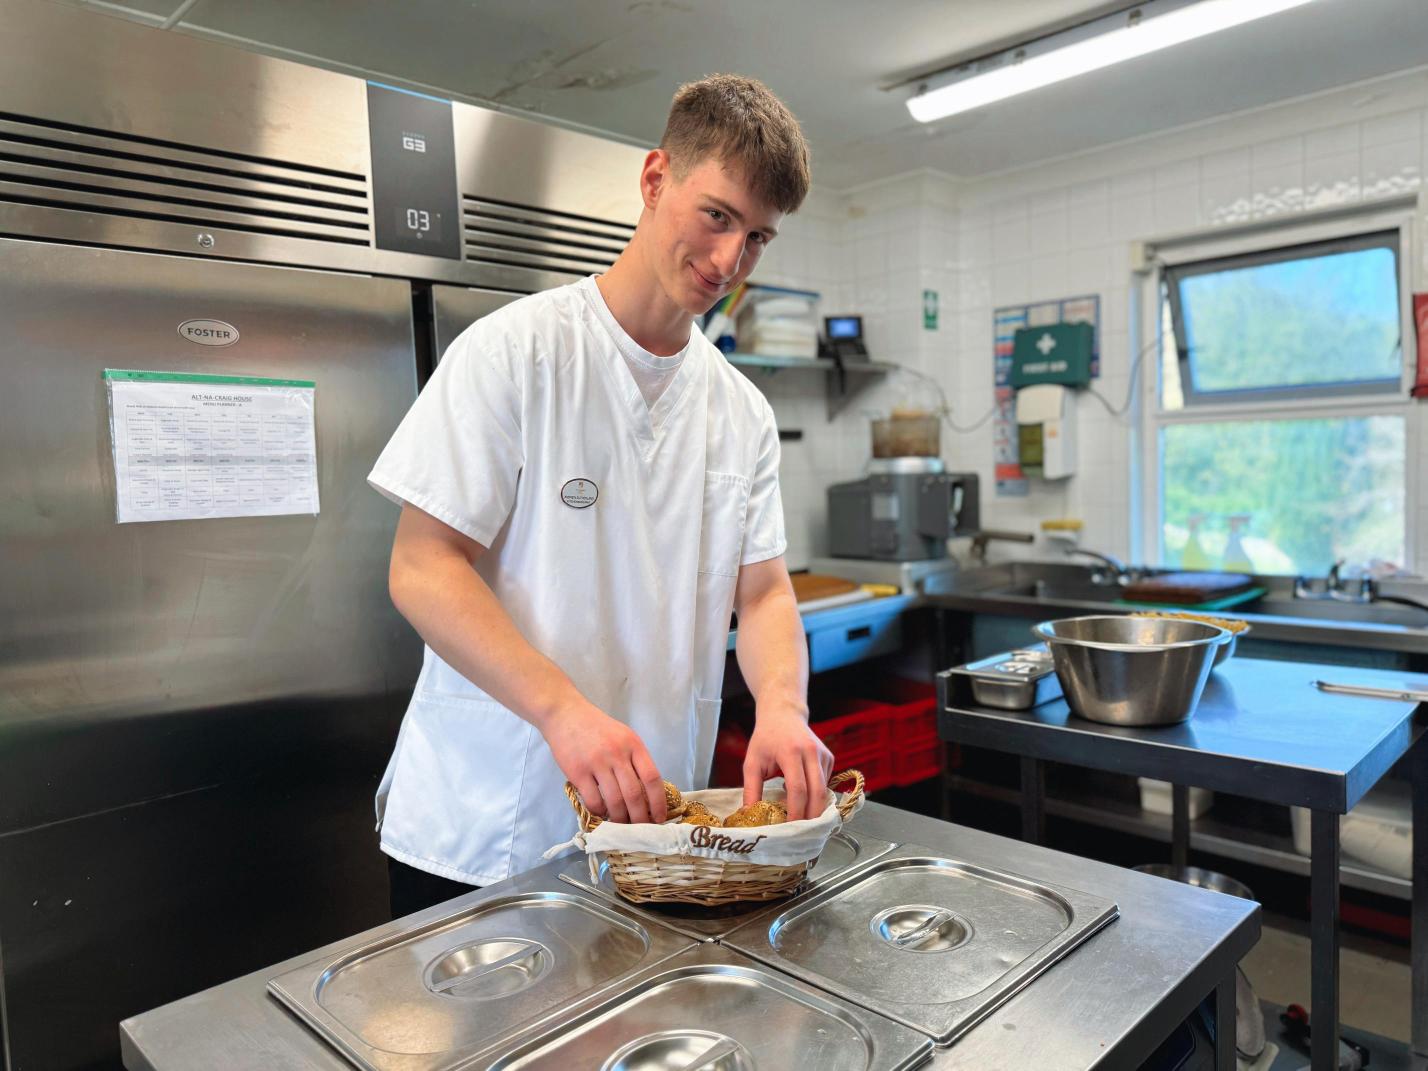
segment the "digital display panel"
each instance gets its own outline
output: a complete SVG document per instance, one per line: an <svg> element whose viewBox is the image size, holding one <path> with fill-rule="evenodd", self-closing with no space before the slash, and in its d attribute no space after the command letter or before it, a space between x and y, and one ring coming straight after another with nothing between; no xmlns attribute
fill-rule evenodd
<svg viewBox="0 0 1428 1071"><path fill-rule="evenodd" d="M378 248L461 260L461 238L451 102L369 81L368 104L376 244Z"/></svg>
<svg viewBox="0 0 1428 1071"><path fill-rule="evenodd" d="M433 246L440 246L444 233L442 213L423 208L411 208L398 206L393 230L411 240Z"/></svg>
<svg viewBox="0 0 1428 1071"><path fill-rule="evenodd" d="M843 316L839 317L825 317L825 324L828 340L853 339L858 339L862 337L862 329L861 316Z"/></svg>

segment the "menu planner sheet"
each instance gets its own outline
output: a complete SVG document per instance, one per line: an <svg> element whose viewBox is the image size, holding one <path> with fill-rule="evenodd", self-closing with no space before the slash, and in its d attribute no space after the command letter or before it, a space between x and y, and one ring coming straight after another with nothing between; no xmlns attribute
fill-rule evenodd
<svg viewBox="0 0 1428 1071"><path fill-rule="evenodd" d="M313 381L106 369L103 374L108 392L118 523L319 513L316 461Z"/></svg>

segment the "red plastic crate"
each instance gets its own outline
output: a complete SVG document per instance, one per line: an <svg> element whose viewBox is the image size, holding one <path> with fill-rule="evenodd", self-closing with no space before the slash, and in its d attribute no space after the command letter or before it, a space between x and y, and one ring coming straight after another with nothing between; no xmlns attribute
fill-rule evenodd
<svg viewBox="0 0 1428 1071"><path fill-rule="evenodd" d="M743 765L747 752L749 740L743 729L736 725L721 725L717 733L710 779L710 787L740 787L743 782Z"/></svg>
<svg viewBox="0 0 1428 1071"><path fill-rule="evenodd" d="M869 793L893 786L897 783L892 753L884 747L862 751L853 751L835 752L834 770L856 769L863 774L865 791Z"/></svg>
<svg viewBox="0 0 1428 1071"><path fill-rule="evenodd" d="M888 715L887 749L893 757L895 784L906 785L940 774L942 767L942 751L937 732L935 684L896 677L882 677L868 683L866 702L883 705Z"/></svg>
<svg viewBox="0 0 1428 1071"><path fill-rule="evenodd" d="M843 700L819 705L820 713L832 709L851 709L855 712L811 722L811 727L837 757L842 752L886 751L890 743L892 723L890 710L887 706L864 700Z"/></svg>
<svg viewBox="0 0 1428 1071"><path fill-rule="evenodd" d="M893 748L900 749L922 745L938 739L935 704L930 703L922 709L908 709L894 710L891 715L890 726L890 743Z"/></svg>
<svg viewBox="0 0 1428 1071"><path fill-rule="evenodd" d="M932 682L917 681L905 678L888 676L876 678L869 690L871 700L899 708L911 705L924 706L930 704L935 706L936 696L936 685Z"/></svg>
<svg viewBox="0 0 1428 1071"><path fill-rule="evenodd" d="M891 742L895 745L914 740L922 742L928 737L936 735L936 688L934 684L895 677L885 677L872 682L867 701L885 705L891 716Z"/></svg>
<svg viewBox="0 0 1428 1071"><path fill-rule="evenodd" d="M892 754L895 783L900 786L910 785L940 775L942 771L943 745L934 735L932 739L920 742L904 742L894 747Z"/></svg>

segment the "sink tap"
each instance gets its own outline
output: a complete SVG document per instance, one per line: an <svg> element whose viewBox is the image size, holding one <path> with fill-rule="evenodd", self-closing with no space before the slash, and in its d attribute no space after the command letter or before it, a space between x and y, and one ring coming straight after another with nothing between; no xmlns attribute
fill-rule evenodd
<svg viewBox="0 0 1428 1071"><path fill-rule="evenodd" d="M1372 603L1377 596L1377 586L1372 577L1365 575L1357 578L1356 590L1352 590L1340 574L1346 560L1340 559L1332 564L1325 578L1323 592L1315 591L1312 581L1303 576L1296 576L1292 595L1295 599L1328 600L1355 603Z"/></svg>
<svg viewBox="0 0 1428 1071"><path fill-rule="evenodd" d="M1326 592L1332 597L1336 597L1344 591L1340 573L1341 568L1345 563L1345 559L1338 559L1331 565L1326 578Z"/></svg>
<svg viewBox="0 0 1428 1071"><path fill-rule="evenodd" d="M1364 604L1373 602L1377 594L1376 585L1372 577L1364 575L1357 578L1356 590L1352 591L1338 578L1337 574L1331 572L1330 582L1328 592L1330 597L1339 601Z"/></svg>
<svg viewBox="0 0 1428 1071"><path fill-rule="evenodd" d="M1035 536L1030 533L984 529L975 534L972 539L971 550L972 559L985 564L987 546L990 541L995 540L1030 544L1034 542Z"/></svg>
<svg viewBox="0 0 1428 1071"><path fill-rule="evenodd" d="M1326 578L1325 596L1331 600L1354 603L1372 603L1375 593L1375 584L1370 576L1364 575L1357 578L1357 591L1351 591L1340 572L1345 563L1345 559L1339 559L1331 565Z"/></svg>
<svg viewBox="0 0 1428 1071"><path fill-rule="evenodd" d="M1094 583L1110 583L1118 585L1124 585L1130 582L1130 571L1118 558L1083 548L1074 548L1067 551L1068 556L1085 556L1100 562L1109 570L1109 577L1099 572L1093 578Z"/></svg>

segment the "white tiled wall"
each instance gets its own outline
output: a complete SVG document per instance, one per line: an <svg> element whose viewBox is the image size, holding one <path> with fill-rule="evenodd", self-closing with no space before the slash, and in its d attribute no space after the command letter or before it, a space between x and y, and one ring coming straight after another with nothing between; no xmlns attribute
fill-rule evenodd
<svg viewBox="0 0 1428 1071"><path fill-rule="evenodd" d="M955 383L958 243L955 181L943 174L920 172L852 192L813 195L800 213L788 219L755 273L755 281L817 290L822 294L821 314L855 313L862 314L868 349L876 358L933 375L948 389ZM773 404L781 428L802 430L802 441L784 442L781 472L791 568L802 567L811 556L826 553L826 486L862 476L870 451L869 413L885 414L896 405L936 406L935 389L911 375L898 374L870 381L832 422L827 418L826 373L790 369L772 374L753 372ZM923 289L937 290L940 298L938 330L923 328Z"/></svg>
<svg viewBox="0 0 1428 1071"><path fill-rule="evenodd" d="M862 312L871 353L938 377L952 402L954 422L966 425L984 414L992 402L992 310L999 306L1096 293L1102 300L1101 392L1119 407L1130 385L1131 243L1418 192L1428 158L1428 72L1418 71L1257 110L971 182L927 170L851 191L818 191L771 246L755 280L820 290L825 313ZM1029 498L996 498L989 426L942 437L949 467L981 474L983 526L1034 531L1046 517L1076 516L1086 521L1082 544L1122 555L1131 555L1131 426L1085 394L1078 400L1078 475L1059 484L1034 481ZM868 454L867 411L933 398L924 384L899 374L869 390L832 423L826 419L822 377L810 372L781 372L764 382L782 426L802 429L803 440L785 444L783 474L792 567L825 550L824 487L860 475ZM1428 466L1409 464L1419 483L1414 565L1428 570ZM1428 250L1420 207L1412 256L1414 290L1428 289ZM922 328L922 289L938 290L941 314L936 331ZM1409 448L1428 436L1428 417L1418 408ZM1031 553L1055 553L1040 544Z"/></svg>

